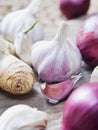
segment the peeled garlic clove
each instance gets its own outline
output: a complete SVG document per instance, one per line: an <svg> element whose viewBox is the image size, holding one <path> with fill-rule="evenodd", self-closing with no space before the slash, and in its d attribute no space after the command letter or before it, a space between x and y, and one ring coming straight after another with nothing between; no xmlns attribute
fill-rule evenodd
<svg viewBox="0 0 98 130"><path fill-rule="evenodd" d="M25 129L32 130L38 130L45 129L47 124L47 114L45 112L41 111L40 112L37 108L33 108L27 105L19 104L21 105L16 105L11 107L8 109L1 115L0 120L0 130L27 130Z"/></svg>
<svg viewBox="0 0 98 130"><path fill-rule="evenodd" d="M49 101L49 102L54 104L59 102L61 100L65 98L66 98L73 88L77 82L81 77L81 74L78 75L74 76L73 76L70 78L64 81L59 83L51 84L45 83L41 85L41 90L42 92Z"/></svg>
<svg viewBox="0 0 98 130"><path fill-rule="evenodd" d="M91 75L90 82L98 82L98 66L96 66L93 71Z"/></svg>
<svg viewBox="0 0 98 130"><path fill-rule="evenodd" d="M33 67L38 74L39 78L44 81L49 83L58 82L62 81L68 78L73 75L77 74L80 70L81 62L81 56L79 51L77 47L69 42L66 38L68 27L68 23L67 23L64 21L63 21L60 26L55 37L52 41L40 41L33 45L32 48L31 54L32 64Z"/></svg>
<svg viewBox="0 0 98 130"><path fill-rule="evenodd" d="M8 40L12 42L14 42L17 32L17 28L18 30L20 26L22 28L21 31L26 30L30 27L35 20L36 19L35 16L36 12L39 10L40 4L41 1L39 0L32 0L32 1L28 7L24 9L19 10L12 12L5 16L2 22L1 23L1 29L0 29L2 33L5 37ZM32 39L33 41L31 42L33 42L43 39L43 29L40 23L39 22L36 26L38 27L34 28L34 30L31 30L28 34Z"/></svg>

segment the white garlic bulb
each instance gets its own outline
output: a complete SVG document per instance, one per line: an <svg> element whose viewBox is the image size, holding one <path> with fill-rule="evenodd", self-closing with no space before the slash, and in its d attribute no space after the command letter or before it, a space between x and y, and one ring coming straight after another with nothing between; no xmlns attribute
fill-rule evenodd
<svg viewBox="0 0 98 130"><path fill-rule="evenodd" d="M0 130L38 130L45 129L47 124L47 114L45 112L41 111L40 112L37 108L33 108L27 105L21 104L20 105L16 105L11 107L8 109L1 115L0 120Z"/></svg>
<svg viewBox="0 0 98 130"><path fill-rule="evenodd" d="M40 2L42 1L38 0L32 0L32 1L28 7L24 9L18 10L10 13L6 16L4 18L2 22L1 23L1 29L0 29L2 33L5 37L8 40L15 44L14 46L15 46L16 53L21 59L29 64L31 64L30 58L30 54L29 54L31 49L31 45L37 41L42 40L44 36L44 33L42 25L38 22L37 23L34 27L34 28L29 31L28 33L24 33L25 31L29 29L36 20L35 14L37 14L35 13L39 10ZM25 52L25 57L24 55ZM27 57L26 55L27 53ZM27 49L24 49L25 48ZM20 50L17 50L18 49Z"/></svg>
<svg viewBox="0 0 98 130"><path fill-rule="evenodd" d="M90 78L90 82L98 82L98 66L96 66L93 71Z"/></svg>
<svg viewBox="0 0 98 130"><path fill-rule="evenodd" d="M63 21L60 26L54 39L50 41L40 41L35 44L32 46L31 57L32 61L32 65L37 73L38 73L39 78L46 82L50 83L55 82L59 82L64 80L68 78L73 75L77 74L80 70L81 62L81 56L79 51L77 47L69 42L66 38L66 36L68 28L68 24L64 21Z"/></svg>

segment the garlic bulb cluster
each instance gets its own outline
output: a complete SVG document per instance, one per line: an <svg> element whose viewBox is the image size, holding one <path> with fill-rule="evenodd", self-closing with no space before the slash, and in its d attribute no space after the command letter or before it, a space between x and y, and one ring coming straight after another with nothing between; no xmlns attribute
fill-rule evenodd
<svg viewBox="0 0 98 130"><path fill-rule="evenodd" d="M41 111L40 112L37 108L33 108L27 105L21 104L20 105L16 105L11 107L8 109L1 115L0 120L0 130L41 130L46 128L47 122L47 114L45 112Z"/></svg>
<svg viewBox="0 0 98 130"><path fill-rule="evenodd" d="M60 26L58 30L56 35L53 40L49 41L41 41L37 42L32 46L31 57L32 61L32 65L37 73L40 79L46 82L51 83L60 82L64 80L69 78L69 77L78 73L79 73L81 64L81 55L77 47L69 42L66 38L68 28L68 24L64 21L63 21Z"/></svg>
<svg viewBox="0 0 98 130"><path fill-rule="evenodd" d="M6 37L5 38L13 43L14 43L16 53L20 59L21 58L24 61L29 64L31 64L30 55L31 45L37 41L42 40L44 36L43 28L41 24L38 21L37 24L30 30L28 31L30 32L24 33L24 32L29 29L36 20L35 14L37 14L35 13L39 10L40 2L42 1L38 0L32 0L32 1L28 7L24 9L18 10L10 13L6 16L5 17L1 23L1 30L2 34Z"/></svg>
<svg viewBox="0 0 98 130"><path fill-rule="evenodd" d="M91 75L90 82L98 82L98 66L96 66L93 71Z"/></svg>

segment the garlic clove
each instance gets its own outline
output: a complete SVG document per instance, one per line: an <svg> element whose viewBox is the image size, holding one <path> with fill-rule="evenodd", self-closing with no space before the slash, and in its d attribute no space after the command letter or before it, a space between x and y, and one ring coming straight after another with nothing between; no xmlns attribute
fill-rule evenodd
<svg viewBox="0 0 98 130"><path fill-rule="evenodd" d="M53 104L57 103L61 100L65 98L66 98L73 88L77 82L82 76L81 74L73 76L72 77L64 81L59 83L51 84L45 83L41 85L41 90L42 92L49 101L49 102Z"/></svg>
<svg viewBox="0 0 98 130"><path fill-rule="evenodd" d="M90 78L90 82L98 82L98 66L96 66L93 71Z"/></svg>
<svg viewBox="0 0 98 130"><path fill-rule="evenodd" d="M42 41L36 42L33 46L32 44L31 56L31 60L33 68L34 68L38 75L40 79L44 81L45 82L52 83L56 82L60 82L70 77L71 76L76 74L80 72L81 62L81 55L77 47L69 42L66 37L67 33L67 30L69 25L64 21L63 21L60 26L54 39L50 41Z"/></svg>
<svg viewBox="0 0 98 130"><path fill-rule="evenodd" d="M41 39L43 36L43 32L41 31L40 30L42 30L40 25L39 22L35 21L34 20L35 27L34 25L33 29L30 30L29 28L31 27L31 26L26 29L25 28L24 26L19 26L21 27L17 29L17 33L15 38L14 45L15 50L18 57L28 64L31 65L31 51L32 43L33 45L35 41L40 40L41 40ZM41 29L38 31L39 27ZM29 29L29 33L27 30ZM27 23L26 27L28 25Z"/></svg>
<svg viewBox="0 0 98 130"><path fill-rule="evenodd" d="M47 114L45 112L41 111L40 112L37 108L33 108L27 105L19 104L21 105L16 105L11 107L8 109L1 115L0 120L0 129L3 130L33 130L31 129L36 130L41 130L43 127L43 129L46 128L47 122Z"/></svg>

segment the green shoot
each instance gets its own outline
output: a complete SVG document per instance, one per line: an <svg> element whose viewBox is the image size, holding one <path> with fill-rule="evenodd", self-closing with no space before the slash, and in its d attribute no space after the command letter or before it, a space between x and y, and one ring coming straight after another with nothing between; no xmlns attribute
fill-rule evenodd
<svg viewBox="0 0 98 130"><path fill-rule="evenodd" d="M38 22L38 20L36 20L25 32L24 30L24 34L26 34L32 30Z"/></svg>

